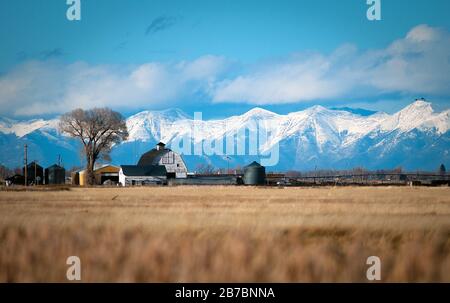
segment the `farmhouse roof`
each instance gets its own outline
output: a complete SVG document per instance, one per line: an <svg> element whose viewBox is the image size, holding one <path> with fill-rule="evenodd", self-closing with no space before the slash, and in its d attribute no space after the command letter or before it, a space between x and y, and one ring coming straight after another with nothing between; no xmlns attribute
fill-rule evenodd
<svg viewBox="0 0 450 303"><path fill-rule="evenodd" d="M124 175L129 176L166 176L167 172L166 168L165 166L157 165L122 165L121 167Z"/></svg>
<svg viewBox="0 0 450 303"><path fill-rule="evenodd" d="M119 168L118 166L110 164L96 164L94 168L94 171L102 169L107 167L118 168Z"/></svg>
<svg viewBox="0 0 450 303"><path fill-rule="evenodd" d="M163 155L169 151L171 150L167 149L158 150L155 148L143 154L138 162L139 167L140 166L147 165L153 165L155 161L155 159Z"/></svg>

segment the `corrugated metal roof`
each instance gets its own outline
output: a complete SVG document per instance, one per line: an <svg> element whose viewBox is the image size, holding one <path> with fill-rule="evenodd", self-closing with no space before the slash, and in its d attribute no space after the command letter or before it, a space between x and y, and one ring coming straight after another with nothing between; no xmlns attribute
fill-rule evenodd
<svg viewBox="0 0 450 303"><path fill-rule="evenodd" d="M46 168L47 170L50 169L65 169L63 167L56 164L52 165Z"/></svg>
<svg viewBox="0 0 450 303"><path fill-rule="evenodd" d="M111 167L119 169L119 166L114 165L110 164L103 164L99 163L98 165L96 162L94 169L94 171L102 169L107 167Z"/></svg>
<svg viewBox="0 0 450 303"><path fill-rule="evenodd" d="M143 154L138 162L138 165L141 166L148 165L152 165L156 162L155 159L161 156L170 151L169 149L156 150L155 148Z"/></svg>
<svg viewBox="0 0 450 303"><path fill-rule="evenodd" d="M258 162L254 161L252 163L247 166L245 166L245 168L258 167L262 167Z"/></svg>
<svg viewBox="0 0 450 303"><path fill-rule="evenodd" d="M39 170L39 169L43 169L43 167L38 164L37 163L38 162L33 161L27 164L27 168L32 168L34 169L36 163L36 168Z"/></svg>
<svg viewBox="0 0 450 303"><path fill-rule="evenodd" d="M129 176L166 176L167 172L165 166L157 165L122 165L121 167L124 175Z"/></svg>

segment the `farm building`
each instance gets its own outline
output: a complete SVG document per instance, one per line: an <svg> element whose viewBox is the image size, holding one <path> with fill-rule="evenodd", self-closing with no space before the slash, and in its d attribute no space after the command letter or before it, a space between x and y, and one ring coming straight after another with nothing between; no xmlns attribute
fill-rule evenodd
<svg viewBox="0 0 450 303"><path fill-rule="evenodd" d="M105 182L110 183L119 183L119 175L120 167L111 165L104 165L94 169L95 183L97 185L101 185L105 183ZM87 170L82 170L72 175L73 184L83 186L87 185Z"/></svg>
<svg viewBox="0 0 450 303"><path fill-rule="evenodd" d="M165 166L161 165L121 165L119 173L119 183L123 186L138 186L145 185L162 184L166 184L167 180L167 171Z"/></svg>
<svg viewBox="0 0 450 303"><path fill-rule="evenodd" d="M78 171L74 172L72 172L71 175L71 184L74 185L80 185L79 176L80 176L80 172Z"/></svg>
<svg viewBox="0 0 450 303"><path fill-rule="evenodd" d="M45 184L54 185L61 184L65 184L65 170L64 168L60 166L55 164L45 169Z"/></svg>
<svg viewBox="0 0 450 303"><path fill-rule="evenodd" d="M5 180L8 184L15 185L24 185L25 181L25 180L24 176L16 174L12 176L5 179Z"/></svg>
<svg viewBox="0 0 450 303"><path fill-rule="evenodd" d="M143 154L138 162L138 166L159 165L165 166L167 173L167 178L187 178L187 168L180 154L177 153L165 147L164 143L160 142L155 146L157 147Z"/></svg>
<svg viewBox="0 0 450 303"><path fill-rule="evenodd" d="M42 184L44 180L44 171L43 167L38 164L34 161L27 165L27 184ZM25 165L22 169L22 172L25 177Z"/></svg>
<svg viewBox="0 0 450 303"><path fill-rule="evenodd" d="M101 185L105 183L105 182L109 180L110 182L117 183L119 182L119 175L120 167L112 165L104 165L99 167L94 170L95 179L95 183L99 185Z"/></svg>
<svg viewBox="0 0 450 303"><path fill-rule="evenodd" d="M266 181L266 176L265 167L254 161L249 165L245 167L244 168L244 184L247 185L265 185Z"/></svg>
<svg viewBox="0 0 450 303"><path fill-rule="evenodd" d="M182 178L176 179L168 179L168 185L237 185L242 184L242 180L240 176L222 175L210 175L206 176L188 176L188 178L180 179Z"/></svg>

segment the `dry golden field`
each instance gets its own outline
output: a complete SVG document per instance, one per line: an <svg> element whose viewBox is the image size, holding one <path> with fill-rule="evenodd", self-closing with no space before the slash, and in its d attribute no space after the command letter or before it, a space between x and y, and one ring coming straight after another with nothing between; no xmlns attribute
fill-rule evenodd
<svg viewBox="0 0 450 303"><path fill-rule="evenodd" d="M366 282L367 256L380 256L382 263L382 281L443 281L450 282L450 188L409 188L405 187L355 188L261 188L235 187L151 187L147 188L76 188L66 191L0 192L0 282L58 281L66 282L66 258L73 255L81 257L82 281L167 282Z"/></svg>

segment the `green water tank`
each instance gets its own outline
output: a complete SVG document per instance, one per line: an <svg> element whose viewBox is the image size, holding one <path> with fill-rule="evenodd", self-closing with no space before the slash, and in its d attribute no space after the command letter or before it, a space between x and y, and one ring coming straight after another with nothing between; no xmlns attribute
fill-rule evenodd
<svg viewBox="0 0 450 303"><path fill-rule="evenodd" d="M245 167L244 168L244 184L247 185L265 185L266 183L266 176L265 167L254 161L249 165Z"/></svg>

